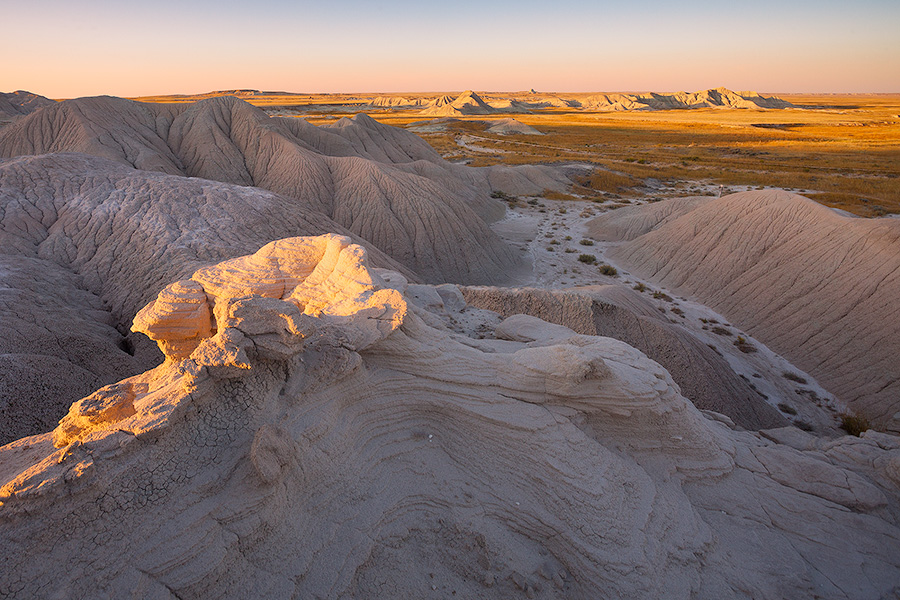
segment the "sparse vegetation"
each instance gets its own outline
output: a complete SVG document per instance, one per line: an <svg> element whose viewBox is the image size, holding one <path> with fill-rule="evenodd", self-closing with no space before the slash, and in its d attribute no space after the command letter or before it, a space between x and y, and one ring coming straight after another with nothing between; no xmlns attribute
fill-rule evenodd
<svg viewBox="0 0 900 600"><path fill-rule="evenodd" d="M588 239L583 239L579 241L579 244L585 246L594 246L595 244L596 243L592 240Z"/></svg>
<svg viewBox="0 0 900 600"><path fill-rule="evenodd" d="M579 255L578 260L580 262L588 264L595 264L597 261L596 256L589 254L583 254L585 253Z"/></svg>
<svg viewBox="0 0 900 600"><path fill-rule="evenodd" d="M654 291L653 294L653 298L656 299L662 300L666 302L672 302L673 300L669 295L663 292L659 291Z"/></svg>
<svg viewBox="0 0 900 600"><path fill-rule="evenodd" d="M739 335L733 343L741 352L746 353L753 353L757 352L757 348L748 342L744 337Z"/></svg>
<svg viewBox="0 0 900 600"><path fill-rule="evenodd" d="M782 412L789 415L797 415L796 409L786 403L782 402L777 405L778 409Z"/></svg>
<svg viewBox="0 0 900 600"><path fill-rule="evenodd" d="M848 434L859 437L861 433L869 429L870 425L867 419L858 415L850 413L845 413L840 415L841 421L841 428L845 430Z"/></svg>
<svg viewBox="0 0 900 600"><path fill-rule="evenodd" d="M732 332L720 326L716 326L711 329L712 333L723 336L733 336Z"/></svg>
<svg viewBox="0 0 900 600"><path fill-rule="evenodd" d="M601 264L599 268L599 272L604 275L612 277L618 277L618 272L616 268L608 264Z"/></svg>
<svg viewBox="0 0 900 600"><path fill-rule="evenodd" d="M633 288L635 290L642 293L647 289L646 285L643 283L639 282L634 285Z"/></svg>
<svg viewBox="0 0 900 600"><path fill-rule="evenodd" d="M808 383L807 380L798 374L786 371L781 374L784 378L795 382L802 385L806 385Z"/></svg>
<svg viewBox="0 0 900 600"><path fill-rule="evenodd" d="M539 126L544 135L538 143L485 133L476 118L452 124L447 131L422 135L439 153L453 160L467 160L471 166L589 161L598 166L581 177L573 192L591 201L637 195L648 177L664 183L707 181L714 185L811 190L810 196L823 204L866 216L900 212L900 163L897 159L897 145L900 134L896 119L900 111L895 97L785 96L787 100L803 105L832 106L842 110L779 111L683 111L602 113L543 112L516 116L521 122ZM395 111L377 115L378 120L401 127L422 118L413 111ZM479 146L507 151L495 154L471 152L457 144L459 134L479 135ZM569 195L545 191L546 198L571 199ZM701 195L702 187L685 188L686 194ZM297 101L285 96L277 101L289 105ZM315 125L326 116L308 118Z"/></svg>

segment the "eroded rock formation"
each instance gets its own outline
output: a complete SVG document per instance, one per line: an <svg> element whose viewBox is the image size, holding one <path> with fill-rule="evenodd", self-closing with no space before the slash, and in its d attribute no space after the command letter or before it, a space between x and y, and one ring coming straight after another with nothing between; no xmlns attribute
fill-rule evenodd
<svg viewBox="0 0 900 600"><path fill-rule="evenodd" d="M891 218L866 219L847 217L801 196L778 190L742 192L717 199L679 199L607 213L594 220L591 231L600 238L631 240L609 253L611 257L653 281L679 293L696 296L809 373L837 397L882 428L900 432L900 319L897 315L900 281L900 220Z"/></svg>
<svg viewBox="0 0 900 600"><path fill-rule="evenodd" d="M628 343L665 367L679 386L681 392L699 408L725 414L740 427L753 430L785 426L788 422L755 391L733 371L724 358L681 327L672 326L655 308L629 289L618 285L585 287L568 290L552 290L512 288L464 287L462 292L471 306L495 311L505 317L521 314L528 314L549 322L563 325L581 334L611 337Z"/></svg>
<svg viewBox="0 0 900 600"><path fill-rule="evenodd" d="M479 317L464 305L455 286L412 286L397 272L368 268L364 249L342 235L274 241L254 254L198 270L144 307L134 325L160 340L168 358L161 367L102 389L74 404L55 431L0 447L0 593L13 597L52 595L108 597L412 597L428 595L498 598L694 597L879 597L891 591L900 576L900 439L875 432L826 442L789 427L758 433L732 431L716 413L703 414L687 401L664 369L621 341L584 335L522 314L493 325L494 339L475 339L452 331L451 324Z"/></svg>
<svg viewBox="0 0 900 600"><path fill-rule="evenodd" d="M485 223L503 216L504 206L489 196L492 191L536 194L548 189L564 190L569 182L559 171L546 167L496 167L473 169L445 162L423 139L404 130L380 124L363 114L318 128L301 119L274 117L238 98L223 96L185 105L148 104L112 97L81 98L52 104L0 130L0 157L76 151L102 157L139 169L262 188L295 200L299 209L316 211L363 238L428 281L488 284L504 281L519 260Z"/></svg>

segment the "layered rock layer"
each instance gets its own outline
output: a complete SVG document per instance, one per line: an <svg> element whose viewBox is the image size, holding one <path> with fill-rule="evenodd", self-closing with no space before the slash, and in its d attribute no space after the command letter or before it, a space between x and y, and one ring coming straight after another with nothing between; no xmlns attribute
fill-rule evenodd
<svg viewBox="0 0 900 600"><path fill-rule="evenodd" d="M678 199L601 215L590 225L595 237L631 240L610 252L610 257L643 276L678 293L695 296L812 375L830 391L880 427L900 432L900 320L896 311L900 291L900 220L891 218L865 219L846 217L801 196L777 190L738 193L718 199Z"/></svg>
<svg viewBox="0 0 900 600"><path fill-rule="evenodd" d="M368 268L364 250L340 235L277 241L252 255L199 270L142 310L136 326L163 341L169 359L157 369L104 388L76 403L55 431L0 447L0 593L13 597L56 595L107 597L409 597L427 595L497 598L693 597L719 598L750 593L760 598L877 597L890 592L900 575L899 439L882 433L825 442L788 427L758 434L733 431L712 413L705 417L685 399L664 369L623 342L585 335L520 314L493 327L494 339L472 339L442 326L467 316L451 286L435 290L430 310L422 309L425 288L413 289L399 273Z"/></svg>

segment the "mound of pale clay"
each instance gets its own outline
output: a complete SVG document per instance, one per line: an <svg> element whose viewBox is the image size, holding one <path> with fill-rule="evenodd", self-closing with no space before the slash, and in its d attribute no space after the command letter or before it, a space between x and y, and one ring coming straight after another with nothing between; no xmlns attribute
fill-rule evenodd
<svg viewBox="0 0 900 600"><path fill-rule="evenodd" d="M421 101L417 99L412 100L404 97L390 96L380 96L372 100L370 104L372 107L381 108L409 108L421 106Z"/></svg>
<svg viewBox="0 0 900 600"><path fill-rule="evenodd" d="M703 204L713 199L707 196L675 198L656 203L624 207L601 214L587 223L589 237L602 241L630 241L671 221L675 220Z"/></svg>
<svg viewBox="0 0 900 600"><path fill-rule="evenodd" d="M0 92L0 118L14 117L28 114L42 107L55 104L55 101L42 96L22 90L8 93Z"/></svg>
<svg viewBox="0 0 900 600"><path fill-rule="evenodd" d="M502 99L500 100L492 101L487 104L496 111L503 112L525 113L529 113L534 106L530 103L520 101L512 99Z"/></svg>
<svg viewBox="0 0 900 600"><path fill-rule="evenodd" d="M102 386L153 367L159 362L157 352L136 352L129 340L114 328L115 320L98 296L85 289L78 276L54 262L38 258L0 254L0 370L0 446L28 435L49 431L66 412L71 403Z"/></svg>
<svg viewBox="0 0 900 600"><path fill-rule="evenodd" d="M676 219L663 220L666 201L646 207L650 217L631 209L622 220L610 215L616 233L637 232L656 219L662 223L609 253L611 257L641 275L680 294L693 295L814 376L823 386L879 427L900 432L900 320L896 308L900 292L900 221L891 218L862 219L843 216L806 198L779 190L743 192L699 203ZM600 231L602 222L594 221L593 231Z"/></svg>
<svg viewBox="0 0 900 600"><path fill-rule="evenodd" d="M667 110L711 108L772 109L791 108L792 104L776 97L766 97L754 92L734 92L725 88L717 88L692 93L680 92L672 94L653 93L643 94L595 94L581 101L585 109L605 111L657 110Z"/></svg>
<svg viewBox="0 0 900 600"><path fill-rule="evenodd" d="M408 131L383 125L362 114L319 128L298 119L269 117L262 111L235 97L219 97L185 105L145 104L117 98L99 97L61 102L34 113L0 131L0 157L67 151L93 154L141 169L263 188L299 201L298 206L318 211L364 239L427 280L485 284L504 281L519 259L484 223L503 216L503 204L491 198L493 169L465 172L465 167L444 162L426 142ZM517 169L498 170L515 187L530 186L530 178Z"/></svg>
<svg viewBox="0 0 900 600"><path fill-rule="evenodd" d="M784 426L789 423L729 367L725 359L681 327L671 325L658 311L638 294L620 285L587 287L574 290L550 290L511 288L465 287L460 289L469 305L496 312L506 317L518 314L528 314L549 322L565 326L581 334L606 336L620 340L636 348L666 368L680 388L681 393L701 409L712 410L726 415L742 428L753 430Z"/></svg>
<svg viewBox="0 0 900 600"><path fill-rule="evenodd" d="M556 96L547 96L543 97L529 98L529 103L534 108L545 108L549 107L564 108L578 108L582 106L580 101L572 99L567 99Z"/></svg>
<svg viewBox="0 0 900 600"><path fill-rule="evenodd" d="M621 341L588 336L520 314L493 327L494 339L476 340L443 328L437 315L407 301L402 275L367 268L364 250L338 235L275 241L254 254L209 267L165 288L139 315L134 326L160 342L168 360L156 369L108 386L76 402L54 431L0 447L0 593L12 598L49 597L243 598L346 597L574 598L621 597L723 598L749 593L759 598L851 598L887 596L900 577L900 530L897 526L900 438L877 433L826 442L789 427L757 433L732 431L717 414L704 415L681 396L665 369ZM468 310L452 302L442 308L462 320Z"/></svg>
<svg viewBox="0 0 900 600"><path fill-rule="evenodd" d="M73 402L96 388L150 368L161 360L153 345L148 353L139 339L124 336L135 313L165 285L184 277L203 265L252 252L271 240L298 234L317 234L342 229L336 223L288 198L258 189L135 170L104 159L76 154L57 154L0 161L0 324L0 364L4 368L0 384L0 443L50 429ZM404 270L399 264L374 248L370 254L375 265Z"/></svg>
<svg viewBox="0 0 900 600"><path fill-rule="evenodd" d="M447 96L440 97L428 103L419 114L431 116L447 116L482 115L495 113L501 111L488 104L477 94L470 90L464 92L454 99Z"/></svg>
<svg viewBox="0 0 900 600"><path fill-rule="evenodd" d="M505 135L515 134L524 135L543 135L540 131L513 118L507 118L487 121L488 127L486 131L491 133L495 133Z"/></svg>

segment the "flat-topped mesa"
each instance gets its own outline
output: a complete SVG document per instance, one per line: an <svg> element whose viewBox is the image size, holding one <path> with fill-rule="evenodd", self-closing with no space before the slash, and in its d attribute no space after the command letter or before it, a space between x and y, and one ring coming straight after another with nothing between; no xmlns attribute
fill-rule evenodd
<svg viewBox="0 0 900 600"><path fill-rule="evenodd" d="M332 234L316 237L296 237L271 242L252 255L237 258L198 270L190 279L172 283L134 317L132 331L144 333L157 342L169 362L187 359L206 340L233 327L247 334L246 309L253 297L272 298L294 305L301 314L322 318L341 327L354 349L360 349L386 336L402 322L406 303L397 291L385 288L384 281L368 268L365 249L350 242L350 238ZM284 314L294 313L285 306ZM244 307L244 314L235 307Z"/></svg>

